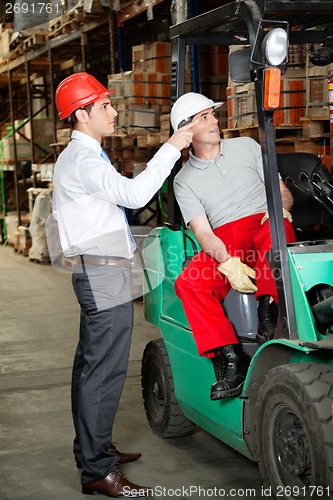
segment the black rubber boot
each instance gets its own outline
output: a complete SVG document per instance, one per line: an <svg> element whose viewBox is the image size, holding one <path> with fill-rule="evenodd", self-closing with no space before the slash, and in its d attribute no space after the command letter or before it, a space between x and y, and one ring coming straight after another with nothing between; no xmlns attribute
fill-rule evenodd
<svg viewBox="0 0 333 500"><path fill-rule="evenodd" d="M259 302L258 309L258 320L259 322L257 338L256 339L258 344L260 345L269 340L272 340L275 336L277 327L278 313L278 306L275 301L270 302L270 295L264 295L259 297L258 302Z"/></svg>
<svg viewBox="0 0 333 500"><path fill-rule="evenodd" d="M225 371L227 364L227 359L225 355L224 355L222 351L223 347L219 347L221 348L214 349L214 356L212 359L215 376L217 381L221 381L224 377Z"/></svg>
<svg viewBox="0 0 333 500"><path fill-rule="evenodd" d="M247 372L250 362L250 358L243 350L240 344L230 344L219 349L221 358L224 358L224 366L222 371L219 371L218 366L221 365L221 361L216 355L213 359L214 370L218 381L212 385L210 398L213 400L217 400L223 398L236 396L240 394L242 390Z"/></svg>

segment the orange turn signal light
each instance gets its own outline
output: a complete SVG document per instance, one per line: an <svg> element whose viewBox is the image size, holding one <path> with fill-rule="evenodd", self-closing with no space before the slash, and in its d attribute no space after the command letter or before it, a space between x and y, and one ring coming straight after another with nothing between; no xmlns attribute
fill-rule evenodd
<svg viewBox="0 0 333 500"><path fill-rule="evenodd" d="M281 69L276 67L271 67L264 70L264 109L273 110L279 107L281 86Z"/></svg>

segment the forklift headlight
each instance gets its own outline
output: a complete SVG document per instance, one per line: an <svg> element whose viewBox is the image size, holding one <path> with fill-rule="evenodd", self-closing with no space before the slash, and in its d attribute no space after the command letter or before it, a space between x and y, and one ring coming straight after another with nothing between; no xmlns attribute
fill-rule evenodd
<svg viewBox="0 0 333 500"><path fill-rule="evenodd" d="M275 28L270 31L265 37L263 41L263 47L267 63L272 66L278 67L286 60L288 52L288 38L287 33L284 29L280 28Z"/></svg>

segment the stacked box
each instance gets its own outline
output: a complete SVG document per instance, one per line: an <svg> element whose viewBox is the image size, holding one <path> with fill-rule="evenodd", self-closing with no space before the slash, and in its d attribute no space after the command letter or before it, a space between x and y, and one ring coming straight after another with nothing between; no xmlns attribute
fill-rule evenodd
<svg viewBox="0 0 333 500"><path fill-rule="evenodd" d="M162 105L165 104L170 103L170 74L160 73L148 73L147 76L148 81L147 84L147 96L149 101L153 104L158 104Z"/></svg>
<svg viewBox="0 0 333 500"><path fill-rule="evenodd" d="M112 99L115 98L127 99L133 96L133 88L132 71L127 71L119 73L115 74L108 75L108 89L113 90Z"/></svg>
<svg viewBox="0 0 333 500"><path fill-rule="evenodd" d="M305 97L304 70L291 70L286 72L281 81L280 106L275 110L273 121L275 125L296 125L301 123L300 120L305 114ZM257 115L254 82L244 84L240 84L229 86L227 90L228 128L239 128L257 125Z"/></svg>
<svg viewBox="0 0 333 500"><path fill-rule="evenodd" d="M133 91L132 96L129 101L136 104L147 103L163 105L170 103L170 74L142 72L132 72L133 83Z"/></svg>
<svg viewBox="0 0 333 500"><path fill-rule="evenodd" d="M227 87L227 101L228 123L228 128L242 128L257 125L257 116L255 96L254 83L253 82L241 85L235 85L231 87Z"/></svg>
<svg viewBox="0 0 333 500"><path fill-rule="evenodd" d="M16 141L16 145L17 159L20 160L27 160L31 159L31 147L30 142L22 138L18 141ZM2 139L1 143L2 145L2 149L0 149L0 154L4 160L14 160L14 142L13 137L9 137L11 138L6 138Z"/></svg>
<svg viewBox="0 0 333 500"><path fill-rule="evenodd" d="M170 114L164 114L160 116L160 132L163 134L169 135L170 133Z"/></svg>
<svg viewBox="0 0 333 500"><path fill-rule="evenodd" d="M308 61L306 67L306 116L311 117L321 116L319 117L327 116L329 119L328 85L328 74L333 71L333 64L324 67L312 65L310 61Z"/></svg>
<svg viewBox="0 0 333 500"><path fill-rule="evenodd" d="M118 104L117 111L118 111L117 124L117 128L129 134L148 133L159 131L160 107L142 103L135 104L126 102Z"/></svg>
<svg viewBox="0 0 333 500"><path fill-rule="evenodd" d="M171 73L171 42L153 42L145 44L146 48L145 71L149 72L166 73Z"/></svg>
<svg viewBox="0 0 333 500"><path fill-rule="evenodd" d="M12 34L12 29L10 28L0 28L0 60L5 59L8 55L10 51L10 42Z"/></svg>
<svg viewBox="0 0 333 500"><path fill-rule="evenodd" d="M72 128L70 127L66 127L62 128L57 128L56 131L56 141L58 144L67 145L70 140L72 131Z"/></svg>
<svg viewBox="0 0 333 500"><path fill-rule="evenodd" d="M140 44L142 45L133 46L132 49L132 67L133 71L138 71L136 72L145 71L145 61L146 57L145 48L145 44Z"/></svg>
<svg viewBox="0 0 333 500"><path fill-rule="evenodd" d="M138 72L147 72L170 73L171 69L171 42L152 42L134 46L132 48L132 70Z"/></svg>
<svg viewBox="0 0 333 500"><path fill-rule="evenodd" d="M298 44L290 44L288 48L288 66L298 67L302 67L304 65L306 57L305 56L306 53L303 46Z"/></svg>
<svg viewBox="0 0 333 500"><path fill-rule="evenodd" d="M146 89L147 79L146 74L143 72L133 71L132 75L133 85L133 92L132 97L128 100L134 104L138 104L147 103L145 95L146 97L147 87Z"/></svg>
<svg viewBox="0 0 333 500"><path fill-rule="evenodd" d="M281 83L280 106L275 110L273 121L274 125L298 125L301 123L301 119L305 114L305 73L304 69L288 69L282 77Z"/></svg>
<svg viewBox="0 0 333 500"><path fill-rule="evenodd" d="M17 248L18 244L19 235L18 230L19 224L18 217L16 212L8 212L5 218L6 229L7 239L8 244ZM21 224L29 224L29 215L21 213Z"/></svg>
<svg viewBox="0 0 333 500"><path fill-rule="evenodd" d="M171 61L171 43L167 42L152 42L132 47L132 72L131 76L132 84L131 94L127 95L132 103L139 104L148 102L152 104L166 105L170 105L170 83Z"/></svg>
<svg viewBox="0 0 333 500"><path fill-rule="evenodd" d="M41 181L44 182L50 182L53 180L54 168L54 163L42 163L40 165Z"/></svg>

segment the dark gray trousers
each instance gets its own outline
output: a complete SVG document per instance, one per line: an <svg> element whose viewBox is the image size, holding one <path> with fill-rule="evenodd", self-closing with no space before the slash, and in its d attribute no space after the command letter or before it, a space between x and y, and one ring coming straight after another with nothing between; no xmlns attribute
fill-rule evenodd
<svg viewBox="0 0 333 500"><path fill-rule="evenodd" d="M106 477L115 466L116 458L107 451L112 438L112 428L127 372L130 344L133 325L133 307L131 291L131 269L115 266L79 266L73 274L72 281L74 290L81 308L80 325L80 336L74 359L72 377L72 412L76 436L73 448L76 459L82 463L83 472L81 478L82 484Z"/></svg>

